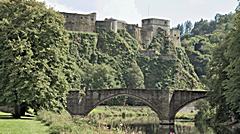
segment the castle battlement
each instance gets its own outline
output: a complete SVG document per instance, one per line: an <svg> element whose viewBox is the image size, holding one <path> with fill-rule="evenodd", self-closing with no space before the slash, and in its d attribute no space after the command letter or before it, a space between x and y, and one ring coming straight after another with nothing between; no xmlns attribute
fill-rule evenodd
<svg viewBox="0 0 240 134"><path fill-rule="evenodd" d="M96 17L96 13L85 14L69 13L64 12L60 12L65 18L65 28L70 31L79 31L90 32L94 32L95 30Z"/></svg>
<svg viewBox="0 0 240 134"><path fill-rule="evenodd" d="M111 31L116 32L119 30L125 30L129 32L137 41L145 47L147 48L148 46L151 42L153 38L159 31L160 30L165 32L165 36L168 36L173 43L177 45L181 44L180 43L180 31L177 29L170 29L170 20L161 19L155 18L151 18L143 19L142 22L142 27L139 27L138 24L129 24L125 21L119 20L112 18L107 18L104 20L96 20L96 13L87 14L83 14L71 13L60 12L65 18L65 28L70 31L91 32L96 32L99 30Z"/></svg>
<svg viewBox="0 0 240 134"><path fill-rule="evenodd" d="M161 19L155 18L147 18L149 19L144 19L143 18L142 23L143 28L144 26L153 25L165 27L169 27L170 29L170 20Z"/></svg>

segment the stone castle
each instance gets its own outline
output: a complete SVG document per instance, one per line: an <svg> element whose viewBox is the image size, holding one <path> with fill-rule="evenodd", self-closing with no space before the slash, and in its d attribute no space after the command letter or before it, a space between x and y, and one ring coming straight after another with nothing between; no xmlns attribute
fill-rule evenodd
<svg viewBox="0 0 240 134"><path fill-rule="evenodd" d="M61 12L61 13L65 18L65 28L70 31L91 32L96 32L99 30L103 30L116 32L119 30L123 30L123 29L127 31L141 44L146 48L148 47L148 46L151 42L153 38L159 31L159 30L164 32L165 36L169 38L173 44L177 46L180 45L180 32L179 30L175 28L171 29L170 26L170 21L168 20L153 18L143 19L142 22L142 27L139 27L138 24L128 24L127 22L111 18L103 20L102 21L96 20L96 13L86 14L69 13Z"/></svg>

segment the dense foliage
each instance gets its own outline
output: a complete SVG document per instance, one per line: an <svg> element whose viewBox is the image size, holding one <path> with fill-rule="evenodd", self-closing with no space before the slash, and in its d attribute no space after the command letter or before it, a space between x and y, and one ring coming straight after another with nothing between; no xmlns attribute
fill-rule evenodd
<svg viewBox="0 0 240 134"><path fill-rule="evenodd" d="M197 116L198 119L204 118L205 120L209 120L216 122L233 122L239 119L239 110L240 112L239 103L239 66L239 40L240 18L240 13L238 12L234 14L230 13L225 15L216 14L215 20L210 21L203 20L203 19L195 23L190 36L182 37L182 44L185 48L191 62L194 66L195 71L211 92L209 93L208 102L199 103L198 106L199 110L200 110Z"/></svg>
<svg viewBox="0 0 240 134"><path fill-rule="evenodd" d="M240 39L239 35L240 29L240 13L223 15L217 14L215 20L209 21L202 19L193 25L189 20L177 27L181 30L181 38L182 42L181 46L172 43L164 31L159 28L148 47L143 49L137 40L132 37L126 30L120 30L116 33L112 31L98 30L98 33L69 32L65 31L63 26L64 18L53 10L46 8L44 4L35 1L21 0L5 0L0 2L0 98L0 103L6 105L15 106L15 114L19 117L20 105L25 105L37 110L44 109L58 111L64 107L66 96L68 90L80 90L83 94L84 90L98 89L121 88L139 88L176 89L201 89L205 86L200 82L199 77L210 91L209 96L209 103L201 103L199 106L200 111L198 115L199 118L214 118L220 122L226 121L230 119L239 120L240 116L239 96L240 92L239 87L240 74L239 72L240 64L239 45ZM132 104L133 100L121 97L110 102L116 104L128 102Z"/></svg>
<svg viewBox="0 0 240 134"><path fill-rule="evenodd" d="M51 9L46 8L44 4L35 1L21 0L13 0L0 1L0 78L0 104L15 105L16 109L15 113L18 118L19 116L19 105L25 104L36 110L44 108L50 110L59 110L65 105L65 96L67 92L67 89L71 87L68 81L67 72L72 68L68 68L65 66L72 64L70 59L68 61L68 37L63 25L64 19L60 14Z"/></svg>
<svg viewBox="0 0 240 134"><path fill-rule="evenodd" d="M193 67L190 63L189 59L185 52L184 48L180 47L181 46L176 46L166 37L163 35L165 34L160 31L158 33L153 39L147 50L143 51L140 55L138 59L138 62L142 71L144 75L145 81L144 80L145 87L150 88L167 89L165 88L174 89L192 89L201 88L202 86L195 72L194 71Z"/></svg>
<svg viewBox="0 0 240 134"><path fill-rule="evenodd" d="M231 12L230 14L222 15L218 14L215 16L215 20L209 21L201 19L200 21L195 23L193 28L191 32L191 36L183 36L182 39L182 46L184 47L191 62L194 67L194 69L197 74L202 81L203 83L205 80L205 78L207 74L207 66L209 62L211 59L213 48L217 46L224 41L225 38L227 33L231 30L232 26L231 22L233 18L233 14Z"/></svg>
<svg viewBox="0 0 240 134"><path fill-rule="evenodd" d="M225 40L221 45L217 47L213 54L213 59L210 65L210 72L209 77L211 81L211 82L215 82L213 86L211 86L212 93L210 94L211 100L213 100L211 103L216 107L217 111L217 119L221 121L231 120L232 121L235 119L239 120L240 118L240 109L239 105L240 101L239 99L240 97L239 86L240 88L239 81L240 75L239 68L240 62L239 53L240 49L239 44L240 39L239 35L240 27L240 12L237 11L234 17L234 23L233 21L234 26L230 33L228 33L226 38L225 39Z"/></svg>

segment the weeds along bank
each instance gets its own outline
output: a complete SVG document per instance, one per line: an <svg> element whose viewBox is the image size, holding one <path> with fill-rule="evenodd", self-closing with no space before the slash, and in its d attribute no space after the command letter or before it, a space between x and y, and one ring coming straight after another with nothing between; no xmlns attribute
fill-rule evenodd
<svg viewBox="0 0 240 134"><path fill-rule="evenodd" d="M38 113L37 120L41 121L48 126L49 126L49 133L52 134L100 134L123 134L123 132L117 129L113 129L109 130L106 126L102 126L98 124L94 121L87 119L88 118L74 117L73 118L65 111L64 111L60 113L56 113L48 111L41 111Z"/></svg>

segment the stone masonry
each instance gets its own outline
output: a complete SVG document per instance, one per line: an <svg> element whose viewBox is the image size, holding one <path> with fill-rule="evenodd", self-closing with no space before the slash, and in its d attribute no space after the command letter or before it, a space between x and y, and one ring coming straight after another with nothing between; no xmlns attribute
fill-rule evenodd
<svg viewBox="0 0 240 134"><path fill-rule="evenodd" d="M150 43L151 43L152 39L157 33L159 30L164 30L166 34L170 39L173 43L174 45L179 46L180 44L180 31L177 29L171 29L170 26L170 22L169 20L154 18L143 19L142 22L142 27L139 27L138 24L128 24L127 22L111 18L103 20L102 21L96 20L96 13L86 14L69 13L61 12L61 14L63 14L65 18L65 28L70 31L91 32L96 32L99 30L111 31L116 32L119 30L123 30L123 29L129 32L143 47L147 48Z"/></svg>
<svg viewBox="0 0 240 134"><path fill-rule="evenodd" d="M154 111L156 112L159 118L160 124L164 124L168 125L170 124L174 124L174 119L177 112L185 106L190 103L199 99L206 97L206 95L207 91L202 91L174 90L173 92L170 90L144 89L128 89L122 88L120 89L110 89L92 90L88 90L85 92L86 96L81 96L78 91L70 91L67 98L67 108L68 112L72 115L81 115L85 116L86 115L96 107L102 103L108 100L118 96L126 96L137 99L138 100L144 103L148 106Z"/></svg>
<svg viewBox="0 0 240 134"><path fill-rule="evenodd" d="M61 12L61 13L65 18L65 28L69 31L76 31L91 32L95 32L96 15L96 13L87 14L83 14L69 13Z"/></svg>

